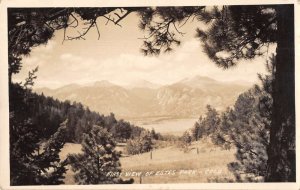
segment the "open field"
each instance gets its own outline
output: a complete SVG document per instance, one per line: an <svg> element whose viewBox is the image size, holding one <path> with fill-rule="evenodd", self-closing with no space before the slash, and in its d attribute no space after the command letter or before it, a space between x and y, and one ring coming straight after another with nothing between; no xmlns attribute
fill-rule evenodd
<svg viewBox="0 0 300 190"><path fill-rule="evenodd" d="M151 157L150 152L132 156L125 157L125 156L120 159L122 167L121 177L125 179L133 178L136 183L195 183L208 182L225 177L228 178L234 178L227 168L227 164L235 160L234 155L235 150L223 150L203 140L201 141L195 142L189 147L189 151L185 152L176 146L173 146L152 150L152 160ZM67 143L60 154L62 159L66 157L68 153L76 153L80 152L81 144L75 144ZM65 182L67 184L74 184L73 173L71 170L67 170ZM118 147L119 151L120 147Z"/></svg>

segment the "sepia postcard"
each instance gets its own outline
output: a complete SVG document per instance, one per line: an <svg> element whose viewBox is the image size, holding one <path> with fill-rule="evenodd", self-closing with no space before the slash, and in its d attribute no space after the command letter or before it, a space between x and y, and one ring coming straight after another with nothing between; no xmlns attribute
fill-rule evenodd
<svg viewBox="0 0 300 190"><path fill-rule="evenodd" d="M9 189L284 189L300 189L297 153L299 133L295 128L299 122L298 90L299 62L299 1L290 0L234 1L139 1L135 0L121 1L75 1L1 0L0 4L1 28L0 89L1 132L0 143L0 189Z"/></svg>

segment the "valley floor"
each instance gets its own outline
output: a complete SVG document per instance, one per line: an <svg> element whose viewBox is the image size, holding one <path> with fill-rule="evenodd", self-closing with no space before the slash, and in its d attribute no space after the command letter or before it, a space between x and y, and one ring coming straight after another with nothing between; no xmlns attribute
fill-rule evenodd
<svg viewBox="0 0 300 190"><path fill-rule="evenodd" d="M152 151L152 159L150 152L132 156L124 156L120 158L122 169L121 177L124 179L128 179L133 178L135 183L149 184L158 183L162 184L167 183L192 183L215 182L223 179L224 178L232 179L234 177L227 168L227 164L235 160L234 154L236 150L224 150L206 141L203 140L195 142L189 147L189 151L185 152L175 145L156 149ZM75 144L67 143L60 154L62 159L66 157L68 153L76 153L80 152L81 146L80 144ZM73 172L69 169L66 174L65 184L75 184L73 177Z"/></svg>

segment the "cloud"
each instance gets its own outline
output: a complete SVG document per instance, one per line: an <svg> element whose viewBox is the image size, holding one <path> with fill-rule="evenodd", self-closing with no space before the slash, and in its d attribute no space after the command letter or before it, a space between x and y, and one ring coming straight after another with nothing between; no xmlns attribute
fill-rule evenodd
<svg viewBox="0 0 300 190"><path fill-rule="evenodd" d="M26 72L26 73L31 70L38 66L41 67L51 59L51 54L52 56L53 51L57 45L57 42L52 40L49 40L47 44L43 44L37 47L33 48L31 53L30 56L23 57L22 61L23 65L22 63L23 69L22 67L22 72Z"/></svg>
<svg viewBox="0 0 300 190"><path fill-rule="evenodd" d="M40 53L48 53L53 51L57 45L57 42L53 40L49 40L46 44L41 44L43 45L38 46L38 48L35 48L34 51Z"/></svg>
<svg viewBox="0 0 300 190"><path fill-rule="evenodd" d="M99 40L95 40L98 36L97 30L90 30L87 40L66 41L61 44L64 34L63 30L56 31L55 36L45 45L41 45L33 49L30 56L23 59L23 67L20 73L13 77L23 81L27 76L29 71L39 65L38 78L35 85L52 87L56 87L71 83L85 83L100 80L108 80L118 84L129 83L138 79L143 79L154 83L169 84L187 77L192 77L196 75L208 76L217 80L224 81L244 80L253 83L257 81L257 73L265 73L265 65L266 57L260 57L250 61L241 60L236 67L225 70L216 66L207 56L203 51L200 40L194 38L195 32L195 28L199 27L205 29L206 25L196 22L189 22L180 29L186 34L181 39L181 46L174 48L173 52L155 57L144 57L138 50L142 42L138 37L142 37L145 35L137 26L139 21L137 16L133 14L123 21L121 28L111 25L106 26L104 21L100 27L101 37ZM269 55L274 51L269 50Z"/></svg>
<svg viewBox="0 0 300 190"><path fill-rule="evenodd" d="M199 40L194 39L189 41L188 41L185 43L180 47L178 49L175 53L175 56L174 60L178 62L182 62L183 61L192 55L189 54L196 52L194 51L198 51L200 47L200 44ZM174 57L174 56L170 56L170 58Z"/></svg>
<svg viewBox="0 0 300 190"><path fill-rule="evenodd" d="M101 61L99 65L102 69L105 69L113 71L119 71L138 72L150 72L156 69L160 65L162 61L156 57L146 57L142 55L125 54L121 54L120 56L115 58L111 58Z"/></svg>
<svg viewBox="0 0 300 190"><path fill-rule="evenodd" d="M242 80L253 83L257 81L257 72L265 73L264 64L267 57L261 57L251 61L243 61L235 67L225 70L218 67L208 58L206 54L201 51L201 43L196 39L191 39L182 43L182 45L169 54L163 54L159 56L147 57L137 53L121 53L116 56L103 57L96 53L91 56L85 56L83 54L70 51L58 52L55 54L48 53L55 49L56 43L49 43L50 47L48 49L44 47L39 50L39 54L35 54L26 59L27 72L39 64L40 69L37 76L39 80L36 84L41 86L56 87L72 83L89 83L101 80L108 80L117 84L127 84L138 79L143 79L151 82L163 84L170 84L187 77L192 77L196 75L208 76L220 81L233 81Z"/></svg>
<svg viewBox="0 0 300 190"><path fill-rule="evenodd" d="M65 53L65 54L60 55L60 59L65 60L67 60L75 56L73 56L73 55L69 53Z"/></svg>

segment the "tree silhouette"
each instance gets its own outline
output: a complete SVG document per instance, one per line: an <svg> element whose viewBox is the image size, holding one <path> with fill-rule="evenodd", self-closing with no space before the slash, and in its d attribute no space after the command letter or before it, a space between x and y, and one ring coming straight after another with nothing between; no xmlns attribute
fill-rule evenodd
<svg viewBox="0 0 300 190"><path fill-rule="evenodd" d="M208 134L214 143L224 148L235 147L237 151L235 155L237 161L231 162L228 166L229 170L235 175L235 181L240 182L246 181L251 182L256 182L263 181L267 172L267 146L270 141L270 127L272 115L272 99L271 95L272 91L272 85L274 80L275 62L274 54L267 63L266 66L269 73L264 76L260 74L259 75L262 85L256 85L249 90L241 94L237 99L233 108L227 108L227 110L220 114L220 125ZM206 117L199 125L205 126ZM195 126L194 130L199 129Z"/></svg>
<svg viewBox="0 0 300 190"><path fill-rule="evenodd" d="M66 170L64 161L60 161L59 153L65 142L65 133L66 123L62 123L56 132L46 141L40 133L41 132L31 116L29 111L32 104L32 95L29 86L25 87L13 83L10 87L10 130L10 178L11 185L37 185L44 184L53 185L62 183L63 175ZM34 77L31 74L29 78Z"/></svg>
<svg viewBox="0 0 300 190"><path fill-rule="evenodd" d="M267 146L269 142L269 132L270 120L264 117L260 114L259 107L262 92L255 89L250 89L250 90L240 95L237 100L234 107L233 111L228 114L229 118L228 119L231 123L230 129L222 128L223 134L228 134L229 138L226 140L231 142L237 149L236 155L237 161L229 164L229 169L233 172L235 176L237 181L259 181L263 180L266 175L267 169Z"/></svg>
<svg viewBox="0 0 300 190"><path fill-rule="evenodd" d="M192 139L191 134L190 136L189 132L185 131L181 137L180 136L181 141L180 144L181 142L180 146L183 148L184 152L188 152L189 150L189 146L191 145Z"/></svg>
<svg viewBox="0 0 300 190"><path fill-rule="evenodd" d="M41 173L38 177L39 184L48 185L54 185L63 184L64 175L67 169L65 167L67 164L66 160L60 161L60 159L59 154L65 143L65 139L66 127L67 120L62 123L61 124L57 131L46 141L42 150L42 152L39 152L38 157L36 160L39 162L39 166Z"/></svg>
<svg viewBox="0 0 300 190"><path fill-rule="evenodd" d="M81 144L83 153L69 155L68 158L73 170L76 172L74 177L76 182L79 184L107 184L122 183L122 181L119 177L115 177L108 175L110 171L111 172L116 172L120 173L121 171L119 159L120 153L115 150L116 145L110 133L105 129L101 127L97 126L93 126L92 130L88 134L84 134L83 139Z"/></svg>

